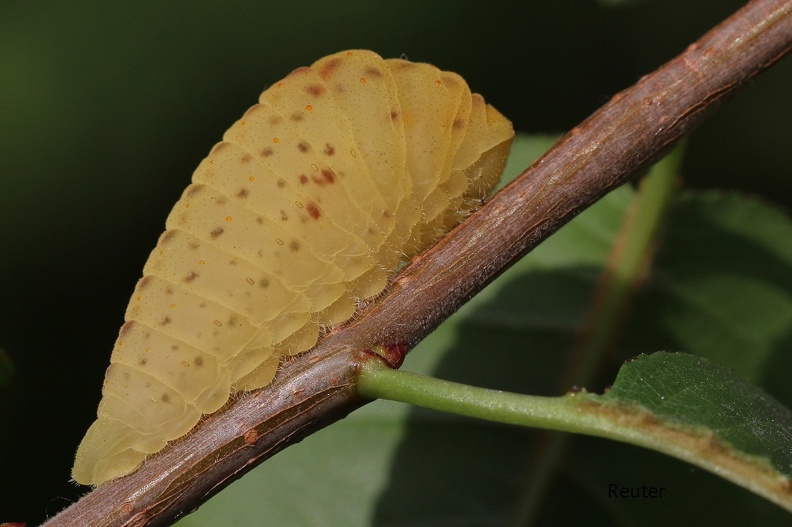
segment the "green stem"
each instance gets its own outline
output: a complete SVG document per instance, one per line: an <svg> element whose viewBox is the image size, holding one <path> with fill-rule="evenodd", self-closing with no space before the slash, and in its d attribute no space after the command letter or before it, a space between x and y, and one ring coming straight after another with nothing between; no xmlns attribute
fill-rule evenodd
<svg viewBox="0 0 792 527"><path fill-rule="evenodd" d="M779 490L778 477L758 469L755 460L716 449L709 451L701 446L711 441L711 434L692 428L679 428L641 407L629 404L616 404L604 401L602 397L584 392L571 393L558 397L523 395L469 386L390 368L383 361L373 359L364 363L359 372L358 391L363 397L393 400L428 408L500 423L578 433L615 440L651 449L695 465L745 488L792 512L792 495Z"/></svg>

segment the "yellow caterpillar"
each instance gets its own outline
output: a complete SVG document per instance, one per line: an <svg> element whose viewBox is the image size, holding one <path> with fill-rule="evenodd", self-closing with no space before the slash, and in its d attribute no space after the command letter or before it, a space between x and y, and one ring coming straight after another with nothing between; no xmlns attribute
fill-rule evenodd
<svg viewBox="0 0 792 527"><path fill-rule="evenodd" d="M203 415L217 411L236 391L257 389L271 383L281 357L302 352L315 346L321 328L342 324L354 314L357 301L381 294L398 267L434 242L479 205L500 178L513 136L512 124L470 89L461 77L429 65L395 59L385 60L369 50L339 52L295 71L262 93L258 103L228 130L194 172L192 180L166 221L166 229L150 256L131 299L106 375L97 417L77 450L72 478L79 483L96 485L134 471L146 456L162 449L169 442L189 432Z"/></svg>

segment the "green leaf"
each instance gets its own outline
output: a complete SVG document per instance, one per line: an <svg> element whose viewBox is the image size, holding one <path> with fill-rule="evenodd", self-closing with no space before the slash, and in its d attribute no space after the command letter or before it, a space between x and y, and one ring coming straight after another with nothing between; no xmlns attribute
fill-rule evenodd
<svg viewBox="0 0 792 527"><path fill-rule="evenodd" d="M352 526L411 524L444 525L509 525L529 503L534 524L637 525L788 525L789 517L782 509L722 479L656 452L602 439L521 429L378 401L283 452L229 488L179 524L193 527L223 523ZM693 353L735 370L788 407L792 404L792 384L788 380L792 360L792 225L786 216L765 204L739 195L683 193L672 202L648 279L634 301L599 381L585 387L596 392L612 381L625 358L664 349ZM571 388L563 379L573 358L568 355L589 307L589 302L624 215L635 194L631 186L618 188L547 240L488 287L411 352L402 368L473 385L524 393L557 396ZM608 484L667 486L669 494L661 500L609 500ZM561 456L548 464L548 446L560 445ZM510 177L530 163L509 161ZM525 145L518 141L517 156Z"/></svg>
<svg viewBox="0 0 792 527"><path fill-rule="evenodd" d="M779 474L792 479L792 412L771 397L763 390L749 383L731 370L700 357L678 353L659 352L651 355L643 355L625 364L612 387L604 396L594 398L610 404L635 404L647 410L667 426L674 428L680 427L705 440L699 453L702 458L713 459L734 456L740 462L753 463L756 470L771 467ZM786 493L792 495L792 487L788 487ZM664 440L661 433L657 440Z"/></svg>

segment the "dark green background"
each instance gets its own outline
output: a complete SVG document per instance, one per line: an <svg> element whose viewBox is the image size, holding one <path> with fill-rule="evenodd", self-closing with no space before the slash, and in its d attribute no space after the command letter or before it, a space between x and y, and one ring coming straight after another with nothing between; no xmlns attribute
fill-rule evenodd
<svg viewBox="0 0 792 527"><path fill-rule="evenodd" d="M670 58L741 5L742 1L684 0L645 1L618 10L583 1L412 1L391 2L349 1L321 2L0 2L0 333L0 346L12 357L18 374L0 396L0 521L25 521L34 526L85 492L67 483L74 449L96 413L102 377L128 298L169 211L201 158L264 89L293 69L345 48L370 48L384 56L429 62L459 73L524 132L560 132L571 128L615 94ZM758 80L697 131L689 144L684 171L688 185L744 187L787 206L791 187L787 182L792 164L789 124L792 120L792 64L788 60Z"/></svg>

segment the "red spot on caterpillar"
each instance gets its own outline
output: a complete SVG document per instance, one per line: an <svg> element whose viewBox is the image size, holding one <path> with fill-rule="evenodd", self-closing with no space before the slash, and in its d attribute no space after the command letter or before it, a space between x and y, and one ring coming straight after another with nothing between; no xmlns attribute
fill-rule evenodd
<svg viewBox="0 0 792 527"><path fill-rule="evenodd" d="M371 66L367 66L364 70L365 73L373 77L378 77L376 78L382 77L382 73L380 69Z"/></svg>
<svg viewBox="0 0 792 527"><path fill-rule="evenodd" d="M318 73L321 78L325 79L332 74L334 70L338 67L340 60L341 59L336 57L325 62L322 66Z"/></svg>
<svg viewBox="0 0 792 527"><path fill-rule="evenodd" d="M324 179L328 184L333 184L335 181L335 176L331 170L327 169L323 169L321 172Z"/></svg>
<svg viewBox="0 0 792 527"><path fill-rule="evenodd" d="M307 86L306 86L305 90L311 95L315 96L316 97L321 96L325 91L325 87L321 85L316 84L312 84Z"/></svg>
<svg viewBox="0 0 792 527"><path fill-rule="evenodd" d="M321 215L320 211L316 204L312 203L309 203L306 208L307 211L311 218L315 220L318 219Z"/></svg>
<svg viewBox="0 0 792 527"><path fill-rule="evenodd" d="M131 331L135 324L135 322L133 321L127 321L121 328L119 335L119 339L123 338L124 337Z"/></svg>

